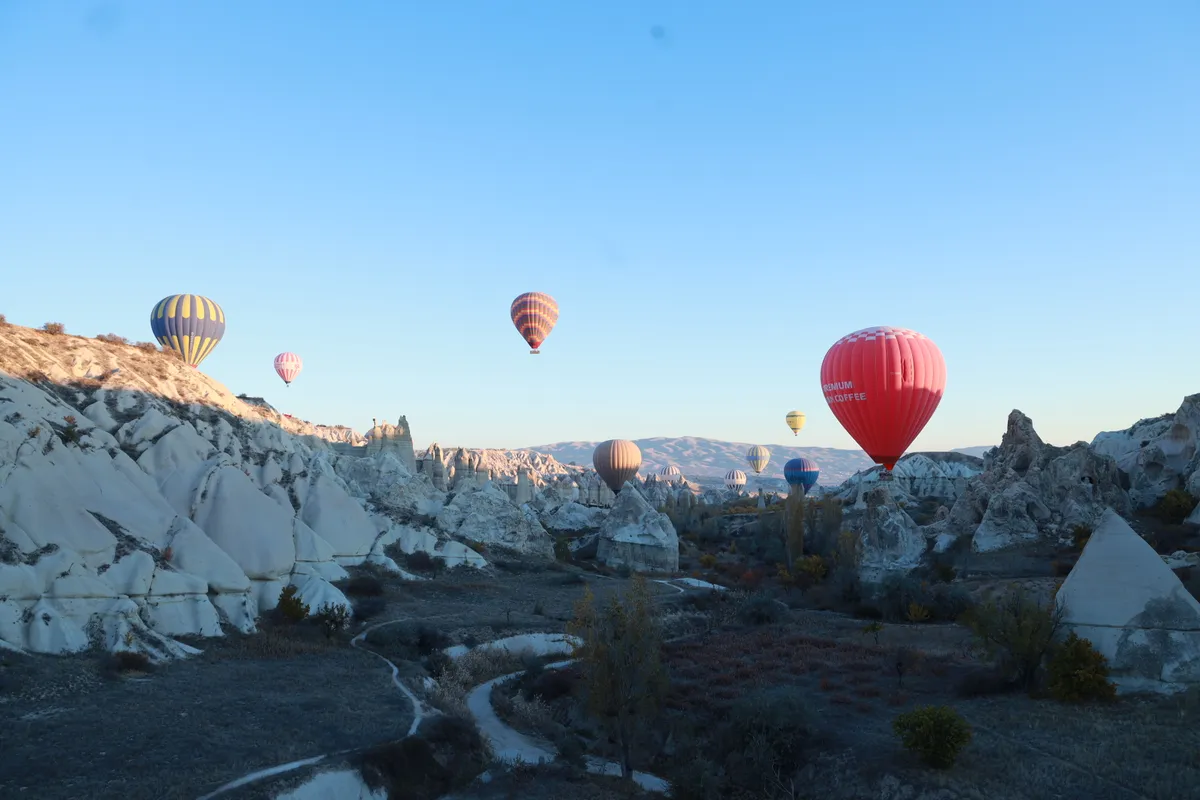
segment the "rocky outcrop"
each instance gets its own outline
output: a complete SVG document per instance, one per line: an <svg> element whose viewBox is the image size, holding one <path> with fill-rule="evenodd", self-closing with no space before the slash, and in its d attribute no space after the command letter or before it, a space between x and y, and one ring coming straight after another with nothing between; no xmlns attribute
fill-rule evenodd
<svg viewBox="0 0 1200 800"><path fill-rule="evenodd" d="M953 452L942 453L915 453L904 456L895 464L889 486L893 495L914 502L927 498L935 498L950 505L963 494L970 479L982 473L985 461L974 456ZM834 490L833 494L844 502L851 503L861 507L865 500L864 495L880 482L882 467L876 466L853 476Z"/></svg>
<svg viewBox="0 0 1200 800"><path fill-rule="evenodd" d="M888 573L909 571L918 566L927 549L926 538L920 528L900 506L885 481L872 487L863 494L864 513L858 522L861 558L859 568L860 579L867 584L881 581Z"/></svg>
<svg viewBox="0 0 1200 800"><path fill-rule="evenodd" d="M1070 535L1075 525L1093 526L1108 507L1128 516L1132 507L1115 460L1094 451L1082 442L1064 448L1045 444L1037 434L1030 419L1019 411L1012 411L1001 445L985 454L983 473L971 478L945 518L926 527L927 535L942 537L944 543L960 536L972 536L972 548L977 552L989 552L1043 539L1053 541Z"/></svg>
<svg viewBox="0 0 1200 800"><path fill-rule="evenodd" d="M514 506L507 494L490 482L482 487L464 487L440 512L437 518L438 527L445 532L466 540L516 552L548 558L554 558L554 541L539 521L536 513L529 505Z"/></svg>
<svg viewBox="0 0 1200 800"><path fill-rule="evenodd" d="M597 559L612 567L625 567L637 572L677 572L679 567L679 538L669 518L655 510L632 482L627 482L618 495L612 509L601 524L597 539Z"/></svg>
<svg viewBox="0 0 1200 800"><path fill-rule="evenodd" d="M314 610L323 603L349 604L332 582L347 575L344 566L369 561L397 570L381 547L402 537L400 518L441 510L441 499L427 480L417 477L390 451L363 458L336 455L331 445L293 422L294 433L271 421L265 407L234 399L227 389L181 363L161 357L153 385L174 392L168 397L96 380L69 385L0 376L0 646L43 652L73 651L89 646L141 650L159 659L197 652L171 638L178 635L220 636L226 627L251 632L260 613L274 607L284 586L293 585ZM461 544L427 534L418 544L449 562L479 565L483 559ZM146 382L131 371L119 371L127 386ZM194 401L182 403L180 386L190 387Z"/></svg>
<svg viewBox="0 0 1200 800"><path fill-rule="evenodd" d="M607 510L596 507L587 507L575 502L567 502L543 511L540 516L543 525L547 530L569 533L576 533L594 530L598 529L608 514Z"/></svg>
<svg viewBox="0 0 1200 800"><path fill-rule="evenodd" d="M395 426L385 421L382 425L376 423L367 436L368 448L368 455L380 455L386 453L391 453L404 465L409 474L415 474L417 470L417 465L410 427L405 416L401 415Z"/></svg>
<svg viewBox="0 0 1200 800"><path fill-rule="evenodd" d="M1078 561L1057 593L1056 602L1063 611L1065 625L1090 642L1107 659L1112 679L1122 691L1174 692L1200 683L1200 606L1151 547L1113 510L1104 512Z"/></svg>
<svg viewBox="0 0 1200 800"><path fill-rule="evenodd" d="M1151 506L1171 489L1185 489L1195 496L1200 496L1200 394L1185 397L1178 411L1171 415L1141 420L1128 430L1099 433L1090 445L1094 451L1114 458L1119 468L1128 475L1130 497L1136 507Z"/></svg>

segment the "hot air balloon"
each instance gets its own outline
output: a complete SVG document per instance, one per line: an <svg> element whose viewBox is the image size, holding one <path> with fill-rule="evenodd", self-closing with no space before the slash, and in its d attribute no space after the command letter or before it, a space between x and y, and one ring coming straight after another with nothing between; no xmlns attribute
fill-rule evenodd
<svg viewBox="0 0 1200 800"><path fill-rule="evenodd" d="M808 458L799 457L789 460L784 466L784 475L787 482L793 489L800 487L805 494L817 483L819 476L819 468L817 464Z"/></svg>
<svg viewBox="0 0 1200 800"><path fill-rule="evenodd" d="M821 390L835 417L873 461L882 464L888 473L932 417L945 391L946 369L943 357L935 343L923 335L908 329L880 326L857 331L838 340L825 355L820 371Z"/></svg>
<svg viewBox="0 0 1200 800"><path fill-rule="evenodd" d="M804 426L806 421L806 415L798 410L792 410L786 416L786 423L796 436Z"/></svg>
<svg viewBox="0 0 1200 800"><path fill-rule="evenodd" d="M519 295L511 304L510 315L514 325L531 348L530 354L538 354L540 345L549 335L556 323L559 313L558 305L554 299L547 294L539 292L529 292Z"/></svg>
<svg viewBox="0 0 1200 800"><path fill-rule="evenodd" d="M290 387L290 384L302 370L303 366L302 360L297 354L290 352L284 352L276 356L274 360L274 368L277 373L285 383L285 385Z"/></svg>
<svg viewBox="0 0 1200 800"><path fill-rule="evenodd" d="M165 297L153 307L150 320L153 336L161 345L178 353L187 364L195 368L211 353L223 336L227 324L222 308L209 298L191 294L178 294Z"/></svg>
<svg viewBox="0 0 1200 800"><path fill-rule="evenodd" d="M759 445L753 445L747 453L746 459L750 467L756 474L760 474L770 460L770 452L766 447Z"/></svg>
<svg viewBox="0 0 1200 800"><path fill-rule="evenodd" d="M738 490L745 486L747 481L747 477L745 473L740 470L734 469L727 473L724 480L725 486L729 489Z"/></svg>
<svg viewBox="0 0 1200 800"><path fill-rule="evenodd" d="M641 451L634 442L626 440L609 440L599 444L595 449L593 455L593 464L596 471L614 493L619 493L626 482L635 477L641 464Z"/></svg>
<svg viewBox="0 0 1200 800"><path fill-rule="evenodd" d="M662 468L659 473L660 477L669 481L681 477L681 471L676 465L669 465Z"/></svg>

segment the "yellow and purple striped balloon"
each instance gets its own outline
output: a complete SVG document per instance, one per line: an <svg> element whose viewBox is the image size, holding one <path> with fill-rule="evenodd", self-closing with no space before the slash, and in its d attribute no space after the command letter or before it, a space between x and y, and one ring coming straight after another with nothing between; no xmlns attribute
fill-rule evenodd
<svg viewBox="0 0 1200 800"><path fill-rule="evenodd" d="M191 294L177 294L162 299L153 307L150 320L153 335L162 346L178 353L187 364L195 368L210 354L222 338L226 327L224 312L219 305L207 297Z"/></svg>

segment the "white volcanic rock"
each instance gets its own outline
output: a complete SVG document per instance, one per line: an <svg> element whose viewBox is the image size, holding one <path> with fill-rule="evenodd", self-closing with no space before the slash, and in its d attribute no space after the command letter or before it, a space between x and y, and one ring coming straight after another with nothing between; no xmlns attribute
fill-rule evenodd
<svg viewBox="0 0 1200 800"><path fill-rule="evenodd" d="M1065 448L1045 444L1037 434L1030 419L1017 410L1012 411L1000 446L984 454L985 471L968 480L965 490L952 505L946 517L925 527L926 535L937 538L942 550L951 539L966 535L972 536L972 548L978 552L988 552L1040 540L1056 541L1077 525L1093 526L1108 507L1126 515L1132 511L1129 496L1122 487L1124 479L1112 457L1095 452L1082 442Z"/></svg>
<svg viewBox="0 0 1200 800"><path fill-rule="evenodd" d="M442 509L437 518L438 528L460 538L522 553L550 558L554 558L553 539L542 526L532 508L514 505L507 494L490 482L482 487L467 487L455 494L452 500Z"/></svg>
<svg viewBox="0 0 1200 800"><path fill-rule="evenodd" d="M1200 606L1150 546L1116 513L1109 509L1102 517L1077 562L1056 595L1056 603L1063 609L1065 625L1087 640L1108 660L1110 675L1121 691L1175 692L1200 683Z"/></svg>
<svg viewBox="0 0 1200 800"><path fill-rule="evenodd" d="M859 571L861 580L867 583L880 582L888 573L909 571L918 566L927 549L926 539L920 528L905 511L901 509L885 481L864 493L865 514L860 522L860 550L861 556Z"/></svg>
<svg viewBox="0 0 1200 800"><path fill-rule="evenodd" d="M597 559L610 566L617 567L623 566L637 572L677 572L679 568L679 538L668 516L655 510L632 482L627 482L619 493L611 510L601 524L597 539Z"/></svg>
<svg viewBox="0 0 1200 800"><path fill-rule="evenodd" d="M314 604L346 602L331 582L347 575L342 565L372 560L396 567L381 551L385 539L401 539L387 507L373 514L376 499L422 513L441 509L441 499L388 452L370 458L336 455L330 442L355 446L363 440L347 428L317 426L283 417L263 401L237 397L200 372L166 356L67 336L55 337L9 325L0 336L0 647L41 652L71 652L90 646L139 650L159 660L198 652L169 638L176 635L220 636L222 624L250 633L260 612L273 608L283 587L291 582ZM480 566L487 562L461 544L413 534L407 543L453 563Z"/></svg>
<svg viewBox="0 0 1200 800"><path fill-rule="evenodd" d="M587 507L575 502L566 502L542 513L540 518L544 527L549 530L575 533L598 529L607 515L607 510L596 507Z"/></svg>
<svg viewBox="0 0 1200 800"><path fill-rule="evenodd" d="M1151 506L1171 489L1183 488L1196 495L1200 490L1200 394L1185 397L1180 407L1174 414L1140 421L1126 431L1102 432L1096 436L1091 446L1095 452L1111 455L1129 478L1129 494L1136 507Z"/></svg>
<svg viewBox="0 0 1200 800"><path fill-rule="evenodd" d="M889 487L894 494L911 502L926 498L936 498L951 504L965 491L968 480L983 472L984 463L982 459L954 452L942 453L915 453L903 456L895 465ZM858 473L831 491L839 499L862 506L864 493L879 483L883 469L878 465Z"/></svg>

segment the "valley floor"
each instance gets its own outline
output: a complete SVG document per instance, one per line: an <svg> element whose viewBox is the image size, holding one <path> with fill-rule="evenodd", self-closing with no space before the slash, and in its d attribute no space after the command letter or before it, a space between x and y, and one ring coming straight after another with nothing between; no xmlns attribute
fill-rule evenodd
<svg viewBox="0 0 1200 800"><path fill-rule="evenodd" d="M730 592L724 610L661 583L650 583L670 635L689 634L666 648L673 691L662 722L701 731L722 723L722 710L751 686L787 686L799 691L827 736L809 761L800 797L929 800L1175 800L1200 794L1200 704L1182 699L1124 700L1111 706L1069 706L1019 695L959 697L959 678L973 664L967 632L956 625L884 624L878 636L863 632L864 622L829 612L783 609L767 624L740 623L728 608L746 601ZM99 655L56 658L4 655L0 675L0 797L45 800L192 800L247 774L305 758L362 748L405 736L413 719L410 701L393 685L390 668L370 653L349 646L349 633L327 641L316 628L276 628L266 623L261 634L189 642L206 652L145 674L114 674ZM585 585L601 596L626 583L561 567L502 566L491 574L459 570L426 582L386 581L367 625L398 619L437 633L438 643L479 643L525 632L562 632ZM972 724L975 737L954 768L941 773L921 768L897 745L890 723L898 712L929 703L953 705ZM608 779L584 776L558 766L520 769L454 793L457 800L521 797L531 800L572 797L582 800L638 796ZM395 662L412 687L424 673L409 637L390 624L361 644ZM223 796L229 800L259 800L295 784L321 766L246 786ZM649 748L637 768L672 779L673 757ZM901 646L920 654L900 685L893 664ZM498 708L501 718L522 730Z"/></svg>

